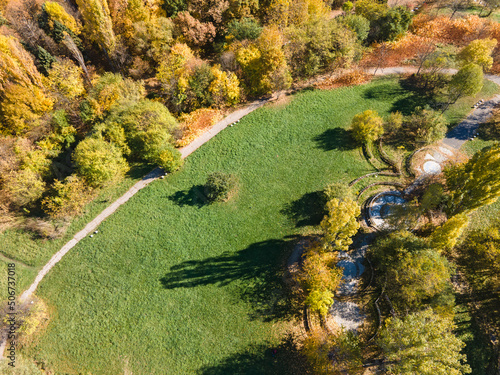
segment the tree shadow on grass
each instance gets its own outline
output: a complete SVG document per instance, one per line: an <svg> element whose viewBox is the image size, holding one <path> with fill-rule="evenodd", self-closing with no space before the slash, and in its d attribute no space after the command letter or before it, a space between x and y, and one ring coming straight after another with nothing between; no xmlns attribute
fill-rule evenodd
<svg viewBox="0 0 500 375"><path fill-rule="evenodd" d="M350 132L342 128L331 128L333 129L328 129L319 135L312 139L317 143L317 147L325 151L339 150L342 151L350 150L356 148L357 146L350 133Z"/></svg>
<svg viewBox="0 0 500 375"><path fill-rule="evenodd" d="M491 375L496 374L496 361L494 353L494 349L491 344L490 340L477 323L474 312L469 310L471 300L469 294L457 294L457 307L462 305L463 311L455 315L458 320L457 327L454 332L459 337L461 337L466 345L463 351L467 358L467 362L471 367L472 371L471 375ZM490 301L482 300L483 310L490 312L498 311L498 306L489 311Z"/></svg>
<svg viewBox="0 0 500 375"><path fill-rule="evenodd" d="M193 206L199 208L203 207L205 205L210 204L204 192L204 185L194 185L188 190L184 190L178 191L172 195L167 198L180 206Z"/></svg>
<svg viewBox="0 0 500 375"><path fill-rule="evenodd" d="M488 122L481 124L478 130L479 136L480 139L486 141L494 140L499 141L500 139L500 117L497 116L489 120Z"/></svg>
<svg viewBox="0 0 500 375"><path fill-rule="evenodd" d="M290 253L291 248L297 241L297 236L287 236L284 240L273 239L253 244L246 248L235 253L225 253L220 256L207 258L203 260L186 261L171 267L169 271L160 281L165 289L190 288L206 285L212 285L225 286L236 281L238 297L252 304L253 310L250 314L252 318L265 321L288 320L301 316L301 309L292 290L285 283L283 277L285 270L285 262Z"/></svg>
<svg viewBox="0 0 500 375"><path fill-rule="evenodd" d="M409 115L413 113L416 107L425 107L426 105L435 106L435 101L433 97L425 94L425 93L414 88L407 79L400 80L401 87L395 89L393 85L388 83L371 88L365 91L363 95L366 99L372 99L383 101L391 101L397 96L406 95L393 103L392 107L389 111L394 112L398 111L405 115Z"/></svg>
<svg viewBox="0 0 500 375"><path fill-rule="evenodd" d="M304 356L299 351L294 340L290 337L286 337L279 346L273 348L265 345L254 345L243 352L232 355L227 358L219 364L202 368L198 373L200 375L265 375L301 375L312 374Z"/></svg>
<svg viewBox="0 0 500 375"><path fill-rule="evenodd" d="M285 215L294 223L296 227L318 225L326 214L327 213L325 208L326 204L326 197L322 191L317 191L313 192L307 193L300 198L286 205L280 212Z"/></svg>

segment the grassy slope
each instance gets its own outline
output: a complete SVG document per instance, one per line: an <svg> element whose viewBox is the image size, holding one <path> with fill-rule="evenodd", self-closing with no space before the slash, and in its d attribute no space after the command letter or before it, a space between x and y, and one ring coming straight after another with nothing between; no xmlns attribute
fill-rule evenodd
<svg viewBox="0 0 500 375"><path fill-rule="evenodd" d="M200 372L210 374L228 372L240 360L242 373L278 373L270 359L263 356L264 349L279 342L283 325L277 322L288 316L279 307L282 293L280 283L282 262L290 251L291 235L299 231L295 224L316 224L318 217L308 204L316 191L333 181L348 180L372 171L350 141L345 128L354 114L372 107L383 115L412 100L394 79L383 79L364 86L330 92L307 92L296 96L291 104L285 107L266 107L244 118L237 127L229 128L190 157L182 171L143 190L100 227L100 236L83 241L57 265L40 287L40 295L53 307L52 322L38 344L29 351L61 372L72 370L97 374L121 373L126 363L134 373L168 373L174 374ZM217 170L234 173L241 179L237 197L230 203L207 206L200 197L200 187L208 173ZM296 222L284 212L291 207Z"/></svg>

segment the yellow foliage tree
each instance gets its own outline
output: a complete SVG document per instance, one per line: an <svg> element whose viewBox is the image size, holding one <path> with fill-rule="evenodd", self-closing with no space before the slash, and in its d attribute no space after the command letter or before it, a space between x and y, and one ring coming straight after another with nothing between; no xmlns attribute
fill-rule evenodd
<svg viewBox="0 0 500 375"><path fill-rule="evenodd" d="M351 129L354 139L359 142L364 144L372 142L379 138L383 134L384 130L383 125L384 124L383 119L379 116L377 112L372 110L367 110L362 113L355 115L351 123Z"/></svg>
<svg viewBox="0 0 500 375"><path fill-rule="evenodd" d="M68 177L63 181L56 180L52 186L52 194L43 199L42 204L42 208L46 214L55 219L64 218L70 218L79 215L91 196L92 189L88 187L82 179L73 175Z"/></svg>
<svg viewBox="0 0 500 375"><path fill-rule="evenodd" d="M89 39L97 43L108 56L112 56L116 47L116 37L112 27L112 22L108 5L107 0L75 0L82 14L84 22L84 32Z"/></svg>
<svg viewBox="0 0 500 375"><path fill-rule="evenodd" d="M42 87L41 76L35 66L32 58L25 49L24 49L16 38L9 36L0 35L0 90L5 90L5 87L10 83L15 83L23 85L27 87L33 86Z"/></svg>
<svg viewBox="0 0 500 375"><path fill-rule="evenodd" d="M357 218L361 213L360 207L355 201L350 198L345 198L341 200L334 198L327 202L327 209L328 213L324 218L320 224L323 234L323 248L331 250L348 250L349 245L352 244L352 238L357 232L360 226Z"/></svg>
<svg viewBox="0 0 500 375"><path fill-rule="evenodd" d="M493 64L493 58L491 55L493 51L497 44L497 39L492 39L487 38L485 39L477 39L472 41L466 46L458 53L457 57L462 65L464 66L472 63L481 66L483 70L487 70L491 68Z"/></svg>
<svg viewBox="0 0 500 375"><path fill-rule="evenodd" d="M49 87L57 94L68 100L71 100L84 94L85 92L85 88L83 78L83 70L68 59L63 59L65 60L55 62L49 71L47 87Z"/></svg>
<svg viewBox="0 0 500 375"><path fill-rule="evenodd" d="M431 247L435 249L440 251L451 250L456 246L458 240L464 231L467 227L469 223L469 219L467 215L463 214L459 214L454 216L448 220L442 225L435 229L433 233L430 238L430 243Z"/></svg>
<svg viewBox="0 0 500 375"><path fill-rule="evenodd" d="M77 35L81 32L81 25L75 20L73 16L69 15L65 10L59 3L51 1L44 2L44 9L50 17L49 24L52 29L54 26L52 21L57 21L66 27L70 30Z"/></svg>
<svg viewBox="0 0 500 375"><path fill-rule="evenodd" d="M467 163L453 167L445 171L450 198L449 211L453 214L470 212L482 206L494 203L500 195L500 175L498 172L500 169L500 145L496 144L478 151Z"/></svg>
<svg viewBox="0 0 500 375"><path fill-rule="evenodd" d="M27 87L19 84L12 84L7 86L4 92L4 97L0 107L0 111L3 119L1 129L4 134L20 134L28 130L36 124L38 119L45 113L51 110L53 106L53 101L45 95L41 89L32 85Z"/></svg>
<svg viewBox="0 0 500 375"><path fill-rule="evenodd" d="M240 92L239 81L235 74L231 72L225 72L220 70L218 66L215 66L210 69L215 79L211 83L209 87L209 91L212 99L216 106L220 107L225 106L230 106L238 103L240 96Z"/></svg>
<svg viewBox="0 0 500 375"><path fill-rule="evenodd" d="M242 46L236 50L236 60L242 69L248 91L256 95L267 93L290 87L291 81L291 77L283 49L284 40L282 35L277 27L266 27L262 32L258 39L251 44L245 47Z"/></svg>

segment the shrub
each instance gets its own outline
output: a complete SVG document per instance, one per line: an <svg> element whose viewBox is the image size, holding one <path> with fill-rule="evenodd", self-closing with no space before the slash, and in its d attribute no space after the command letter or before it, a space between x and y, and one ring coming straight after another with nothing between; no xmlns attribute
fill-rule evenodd
<svg viewBox="0 0 500 375"><path fill-rule="evenodd" d="M158 151L156 156L151 160L157 164L161 167L167 172L173 172L177 170L181 167L183 163L183 159L181 157L181 153L171 145L167 144L162 149Z"/></svg>
<svg viewBox="0 0 500 375"><path fill-rule="evenodd" d="M229 199L236 188L237 180L235 176L231 174L227 174L222 172L214 172L208 176L207 181L205 185L205 193L209 202L226 201Z"/></svg>

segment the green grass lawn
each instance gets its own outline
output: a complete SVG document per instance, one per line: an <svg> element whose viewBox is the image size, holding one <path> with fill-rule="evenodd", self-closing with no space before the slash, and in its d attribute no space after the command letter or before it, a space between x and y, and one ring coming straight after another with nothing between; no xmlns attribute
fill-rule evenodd
<svg viewBox="0 0 500 375"><path fill-rule="evenodd" d="M140 192L101 225L97 237L84 239L53 269L40 285L38 295L48 303L51 313L51 321L47 329L26 352L58 373L122 374L127 369L136 374L282 374L305 373L287 359L294 348L287 344L285 332L298 306L291 306L282 282L283 265L290 253L296 235L319 223L323 213L316 203L318 192L331 182L349 181L373 170L352 142L346 128L355 114L370 108L384 115L397 109L400 103L407 105L412 94L404 90L395 78L383 78L366 85L333 91L306 91L293 97L287 106L267 106L245 117L237 126L228 128L189 157L183 169L164 180L158 180ZM208 174L215 171L232 173L239 177L239 189L234 199L227 203L207 205L203 197L202 186ZM36 242L38 256L24 255L35 264L48 257L62 244L63 240L48 244ZM103 208L96 206L86 216L76 221L70 229L74 232ZM269 354L272 347L280 347L276 359Z"/></svg>

